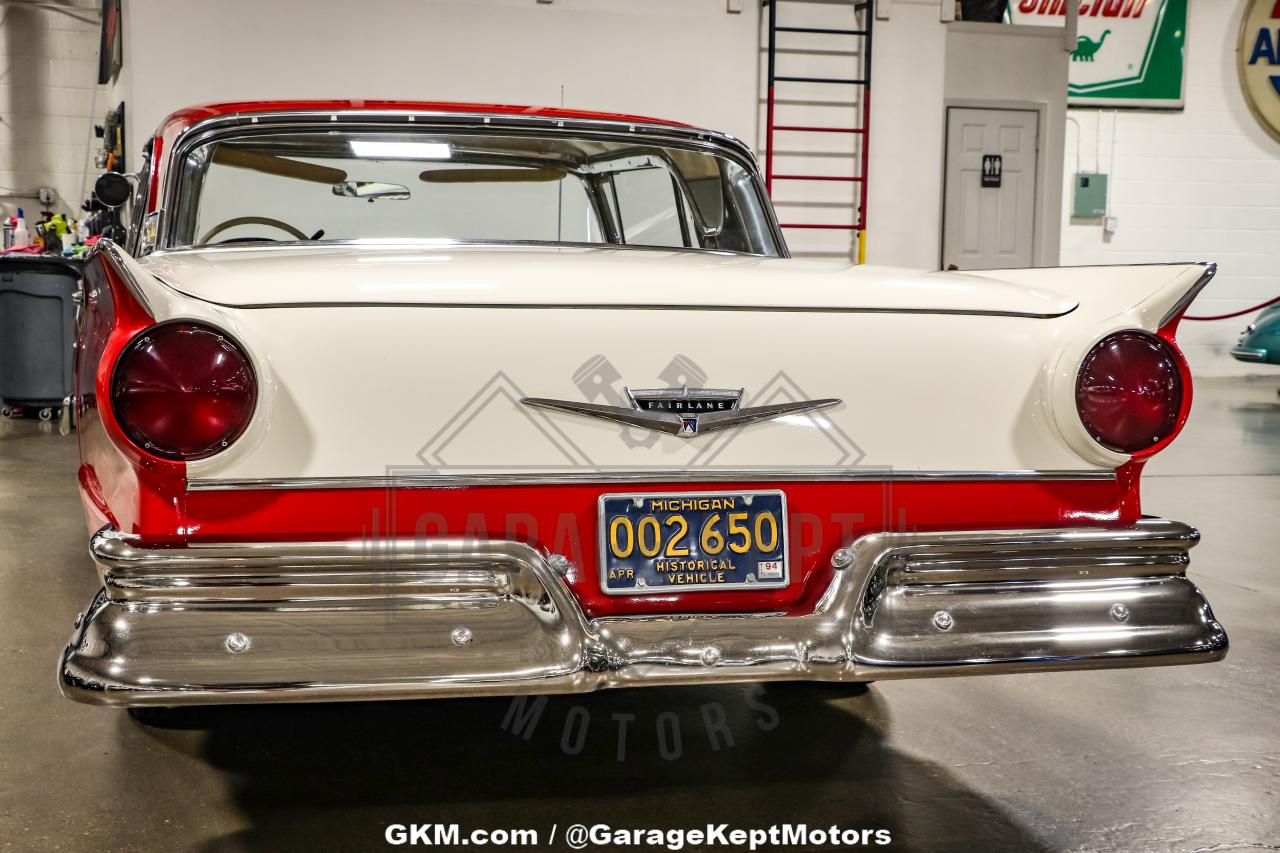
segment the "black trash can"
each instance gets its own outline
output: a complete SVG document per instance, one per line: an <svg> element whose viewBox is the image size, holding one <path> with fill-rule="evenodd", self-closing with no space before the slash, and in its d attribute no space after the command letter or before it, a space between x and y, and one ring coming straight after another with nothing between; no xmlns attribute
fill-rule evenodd
<svg viewBox="0 0 1280 853"><path fill-rule="evenodd" d="M77 294L80 290L81 264L60 257L16 254L0 256L0 413L10 417L15 409L34 410L42 420L50 420L58 414L65 398L72 394Z"/></svg>

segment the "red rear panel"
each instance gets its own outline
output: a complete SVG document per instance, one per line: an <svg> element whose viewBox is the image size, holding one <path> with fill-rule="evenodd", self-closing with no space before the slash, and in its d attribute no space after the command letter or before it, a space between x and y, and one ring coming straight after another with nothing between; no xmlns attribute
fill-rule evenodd
<svg viewBox="0 0 1280 853"><path fill-rule="evenodd" d="M1035 481L784 483L615 484L480 486L455 489L404 488L380 489L193 491L184 496L182 522L194 541L375 538L390 536L511 538L530 543L544 552L566 554L576 567L568 583L589 616L690 612L809 612L830 581L832 551L869 532L1129 524L1139 517L1135 472L1123 469L1116 480ZM598 498L604 493L734 492L779 489L786 494L789 517L791 582L775 590L689 591L632 596L608 596L600 590L598 544Z"/></svg>

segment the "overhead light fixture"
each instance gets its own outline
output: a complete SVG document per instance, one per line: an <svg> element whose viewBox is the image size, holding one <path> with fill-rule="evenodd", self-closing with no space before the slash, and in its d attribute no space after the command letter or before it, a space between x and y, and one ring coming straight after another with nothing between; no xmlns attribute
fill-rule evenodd
<svg viewBox="0 0 1280 853"><path fill-rule="evenodd" d="M451 156L450 146L445 143L369 140L351 140L350 145L353 152L357 157L424 160L449 160Z"/></svg>

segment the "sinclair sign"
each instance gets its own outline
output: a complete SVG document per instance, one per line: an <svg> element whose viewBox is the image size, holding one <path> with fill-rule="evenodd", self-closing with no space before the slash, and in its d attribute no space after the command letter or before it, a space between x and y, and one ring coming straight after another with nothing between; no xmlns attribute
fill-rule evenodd
<svg viewBox="0 0 1280 853"><path fill-rule="evenodd" d="M1187 0L1074 0L1079 3L1078 35L1071 59L1068 93L1071 106L1181 108L1183 103L1183 50L1186 32ZM1063 27L1068 0L1010 0L1007 15L1009 23Z"/></svg>
<svg viewBox="0 0 1280 853"><path fill-rule="evenodd" d="M1252 112L1267 131L1280 141L1280 0L1252 0L1247 5L1242 21L1238 47L1238 66L1241 85Z"/></svg>

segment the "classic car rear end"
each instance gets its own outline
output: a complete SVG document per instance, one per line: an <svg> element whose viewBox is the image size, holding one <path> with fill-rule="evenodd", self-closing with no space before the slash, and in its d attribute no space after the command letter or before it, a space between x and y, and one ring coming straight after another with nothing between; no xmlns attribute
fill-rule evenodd
<svg viewBox="0 0 1280 853"><path fill-rule="evenodd" d="M81 484L104 588L81 619L61 664L64 691L82 701L131 705L584 691L641 684L801 679L836 681L1210 661L1224 656L1228 640L1186 571L1194 528L1141 515L1138 480L1144 461L1175 438L1191 407L1190 375L1173 339L1180 314L1214 273L1210 264L929 274L789 260L748 152L728 137L638 119L470 108L233 105L171 120L153 145L158 162L138 201L149 210L129 254L108 245L91 263L80 376ZM255 198L269 178L322 189L305 205L280 190ZM511 205L487 208L471 190L503 188ZM270 241L255 227L284 230L296 240Z"/></svg>

